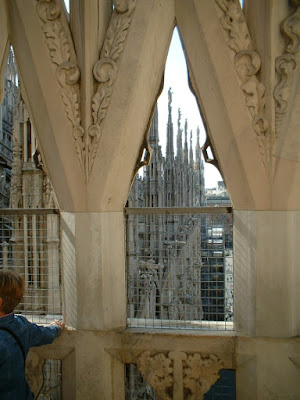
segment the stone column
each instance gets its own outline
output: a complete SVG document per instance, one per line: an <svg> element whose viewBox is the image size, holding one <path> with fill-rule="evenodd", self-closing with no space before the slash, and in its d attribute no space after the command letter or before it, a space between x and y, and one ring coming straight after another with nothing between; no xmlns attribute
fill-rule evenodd
<svg viewBox="0 0 300 400"><path fill-rule="evenodd" d="M297 238L300 233L300 211L235 211L234 217L235 281L235 325L238 332L247 335L252 335L282 338L296 336L300 334L300 305L296 300L300 293L300 273L298 266Z"/></svg>
<svg viewBox="0 0 300 400"><path fill-rule="evenodd" d="M125 273L125 253L124 220L123 212L73 213L62 212L62 270L64 286L64 305L66 322L78 329L93 330L108 330L126 327L126 296Z"/></svg>
<svg viewBox="0 0 300 400"><path fill-rule="evenodd" d="M108 340L113 330L118 330L126 327L126 305L124 217L123 212L115 212L73 213L61 212L62 234L62 275L64 291L64 316L66 323L77 329L78 338L84 334L88 334L88 339L82 341L78 339L75 352L76 367L74 371L76 378L76 399L107 400L120 400L124 398L124 365L116 360L107 353L102 342Z"/></svg>
<svg viewBox="0 0 300 400"><path fill-rule="evenodd" d="M59 230L59 219L58 215L52 214L54 215L47 215L47 224L46 222L47 232L46 244L47 254L47 259L46 263L47 267L45 288L47 291L47 312L50 314L57 314L60 309L61 303L61 298L59 276L59 268L60 264L59 255L59 236L58 238Z"/></svg>
<svg viewBox="0 0 300 400"><path fill-rule="evenodd" d="M300 397L299 381L300 375L300 342L298 338L300 333L300 277L298 249L299 245L297 239L300 233L300 211L235 211L234 218L235 282L235 326L239 335L250 336L252 338L239 338L237 350L237 399L295 399Z"/></svg>

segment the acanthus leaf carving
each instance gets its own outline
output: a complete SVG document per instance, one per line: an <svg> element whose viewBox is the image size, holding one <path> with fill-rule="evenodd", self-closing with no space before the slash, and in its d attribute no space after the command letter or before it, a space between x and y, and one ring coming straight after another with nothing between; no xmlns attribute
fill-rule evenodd
<svg viewBox="0 0 300 400"><path fill-rule="evenodd" d="M253 48L250 34L242 11L238 0L215 0L217 4L222 11L221 23L223 28L228 34L228 47L235 53L234 60L234 65L239 78L241 82L240 87L245 97L245 103L248 109L252 119L252 126L256 136L257 142L264 166L269 174L271 167L270 148L271 150L271 138L268 132L268 122L265 116L265 86L259 79L258 74L261 67L261 60L259 55Z"/></svg>
<svg viewBox="0 0 300 400"><path fill-rule="evenodd" d="M45 35L46 39L46 43L49 49L51 61L58 66L62 63L70 60L70 53L67 38L61 23L57 21L50 21L52 22L45 23L43 27L43 31Z"/></svg>
<svg viewBox="0 0 300 400"><path fill-rule="evenodd" d="M275 65L276 73L277 71L278 82L274 89L273 95L275 100L276 125L275 126L276 135L278 136L284 115L288 109L288 102L291 92L294 74L297 64L295 57L296 52L299 50L300 42L300 2L297 0L293 0L293 3L296 8L293 13L284 20L281 25L281 32L287 41L284 53L276 58Z"/></svg>
<svg viewBox="0 0 300 400"><path fill-rule="evenodd" d="M67 29L69 28L62 22L60 5L57 0L40 0L37 6L37 12L40 18L43 23L42 28L45 35L46 44L48 48L51 61L56 67L56 77L61 89L60 93L62 102L64 105L65 112L72 125L75 150L83 173L85 172L84 161L85 157L84 152L85 148L84 141L84 130L81 124L80 97L80 89L79 87L80 75L75 52L73 45L68 38Z"/></svg>
<svg viewBox="0 0 300 400"><path fill-rule="evenodd" d="M173 370L171 365L173 361L163 353L157 353L152 355L150 351L144 351L139 357L137 363L138 368L143 377L148 384L155 390L158 400L170 400L174 397L172 396L173 376L172 377Z"/></svg>
<svg viewBox="0 0 300 400"><path fill-rule="evenodd" d="M115 8L106 35L102 51L99 59L95 64L92 71L93 76L97 83L96 90L93 96L91 113L94 123L85 130L81 124L80 89L80 71L77 64L77 60L68 24L62 17L59 0L39 0L37 7L37 12L42 22L42 26L51 61L56 67L56 77L61 89L61 98L64 105L65 112L72 125L75 150L85 177L86 182L88 182L91 171L98 147L101 135L101 125L106 115L118 70L117 62L124 48L125 42L132 19L133 12L136 5L136 0L114 0Z"/></svg>
<svg viewBox="0 0 300 400"><path fill-rule="evenodd" d="M79 94L77 88L73 86L79 81L80 73L78 68L76 65L69 62L64 62L57 67L56 73L57 79L63 89L61 95L63 104L65 105L65 110L68 118L71 122L74 128L80 124L80 110L78 100Z"/></svg>
<svg viewBox="0 0 300 400"><path fill-rule="evenodd" d="M217 355L211 354L204 355L199 353L193 353L191 354L180 351L170 351L168 353L145 351L137 357L137 366L144 379L154 390L158 400L170 400L174 398L179 400L183 399L190 400L202 400L204 395L219 378L219 372L223 367L223 362Z"/></svg>
<svg viewBox="0 0 300 400"><path fill-rule="evenodd" d="M224 13L224 14L221 20L221 23L223 27L229 34L228 46L236 53L250 47L251 43L250 35L242 12L238 3L230 0L216 0L217 3Z"/></svg>
<svg viewBox="0 0 300 400"><path fill-rule="evenodd" d="M204 356L198 353L188 355L186 359L183 363L183 382L185 390L190 392L184 397L187 400L199 400L203 399L204 394L208 392L210 388L220 377L219 372L223 365L222 361L215 355L211 354Z"/></svg>
<svg viewBox="0 0 300 400"><path fill-rule="evenodd" d="M136 0L120 0L115 2L115 10L112 16L110 24L108 28L100 58L95 64L93 68L93 76L98 83L96 92L93 97L92 104L92 109L93 125L89 130L88 134L89 138L88 153L88 171L90 172L93 165L101 135L101 125L107 113L107 109L109 105L115 81L118 71L118 59L123 51L125 42L132 19L134 8L135 10Z"/></svg>

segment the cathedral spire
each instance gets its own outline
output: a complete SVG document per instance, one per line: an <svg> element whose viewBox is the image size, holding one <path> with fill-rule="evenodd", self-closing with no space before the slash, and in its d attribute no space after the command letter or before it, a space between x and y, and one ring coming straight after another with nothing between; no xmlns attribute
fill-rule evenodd
<svg viewBox="0 0 300 400"><path fill-rule="evenodd" d="M182 137L181 120L181 111L179 107L178 112L178 118L177 123L178 127L177 136L177 158L179 161L182 160Z"/></svg>
<svg viewBox="0 0 300 400"><path fill-rule="evenodd" d="M167 140L166 155L166 159L174 159L174 155L173 136L173 131L172 112L172 93L173 95L171 88L169 88L168 93L168 113L167 132Z"/></svg>
<svg viewBox="0 0 300 400"><path fill-rule="evenodd" d="M188 138L187 140L188 131L187 133L188 128L187 119L185 119L185 126L184 131L185 135L184 152L184 162L187 166L188 162Z"/></svg>
<svg viewBox="0 0 300 400"><path fill-rule="evenodd" d="M154 149L158 147L159 143L158 121L158 109L157 104L155 108L154 114L150 128L148 138L149 136L149 142L150 146Z"/></svg>
<svg viewBox="0 0 300 400"><path fill-rule="evenodd" d="M197 130L197 135L196 152L196 160L197 164L200 163L201 159L201 155L200 140L200 129L198 125Z"/></svg>
<svg viewBox="0 0 300 400"><path fill-rule="evenodd" d="M191 129L190 134L190 155L189 159L190 163L190 165L193 169L193 146L192 142L193 136L193 132Z"/></svg>

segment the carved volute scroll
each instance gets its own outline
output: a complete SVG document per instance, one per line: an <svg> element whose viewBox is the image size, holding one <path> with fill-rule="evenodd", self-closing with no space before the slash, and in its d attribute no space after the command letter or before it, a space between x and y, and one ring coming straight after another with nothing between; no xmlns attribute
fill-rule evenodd
<svg viewBox="0 0 300 400"><path fill-rule="evenodd" d="M140 372L145 380L155 391L158 400L202 400L204 395L219 378L219 371L223 366L223 362L214 354L204 355L197 353L190 354L179 351L171 351L168 353L162 353L146 351L137 358L137 365Z"/></svg>
<svg viewBox="0 0 300 400"><path fill-rule="evenodd" d="M275 64L278 80L278 82L274 90L274 96L276 107L275 106L276 124L275 128L276 136L278 136L284 115L285 115L288 109L288 104L294 75L297 65L295 55L298 51L300 46L300 0L293 0L294 9L292 14L287 17L281 24L281 33L286 40L286 44L284 54L276 58Z"/></svg>
<svg viewBox="0 0 300 400"><path fill-rule="evenodd" d="M93 124L85 129L82 125L81 118L80 91L80 73L71 33L66 18L62 15L61 4L59 0L40 0L37 5L37 10L42 26L50 58L56 69L56 77L60 87L61 98L66 115L72 124L75 149L86 181L88 182L97 151L101 134L101 126L106 115L118 70L118 61L123 50L128 31L136 4L136 0L114 0L115 6L99 59L90 72L96 83L96 90L93 96L91 113L93 120Z"/></svg>
<svg viewBox="0 0 300 400"><path fill-rule="evenodd" d="M222 12L221 23L224 29L227 33L227 42L229 47L234 53L233 59L236 71L240 80L240 86L245 98L245 102L251 116L252 122L252 126L255 132L262 160L268 172L270 168L270 156L271 138L268 129L268 123L265 117L265 88L264 83L260 82L258 74L261 66L261 61L260 57L254 48L246 22L238 0L214 0Z"/></svg>

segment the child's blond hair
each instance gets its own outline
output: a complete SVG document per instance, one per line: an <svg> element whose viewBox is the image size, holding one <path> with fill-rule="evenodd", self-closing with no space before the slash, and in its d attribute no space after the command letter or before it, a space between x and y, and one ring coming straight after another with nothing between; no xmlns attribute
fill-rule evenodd
<svg viewBox="0 0 300 400"><path fill-rule="evenodd" d="M13 312L16 307L20 302L23 296L24 292L24 281L22 277L18 274L8 270L0 270L0 298L2 298L2 305L0 310L6 314Z"/></svg>

